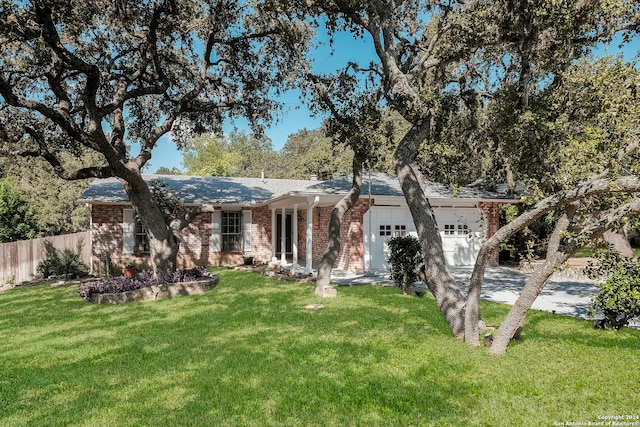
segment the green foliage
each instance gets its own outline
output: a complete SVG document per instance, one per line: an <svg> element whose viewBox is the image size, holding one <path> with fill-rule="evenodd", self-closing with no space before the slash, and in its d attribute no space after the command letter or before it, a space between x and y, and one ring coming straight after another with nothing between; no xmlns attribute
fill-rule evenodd
<svg viewBox="0 0 640 427"><path fill-rule="evenodd" d="M241 158L239 153L232 152L226 143L220 139L215 137L199 137L186 142L183 151L183 165L188 175L203 176L234 176L238 170Z"/></svg>
<svg viewBox="0 0 640 427"><path fill-rule="evenodd" d="M175 167L169 168L164 166L160 166L162 167L157 168L155 174L162 175L181 175L185 174L182 171Z"/></svg>
<svg viewBox="0 0 640 427"><path fill-rule="evenodd" d="M263 171L267 177L278 167L275 164L277 155L273 149L271 140L265 136L260 136L252 135L242 131L234 131L229 134L227 143L230 151L238 156L239 159L235 176L246 177L260 177Z"/></svg>
<svg viewBox="0 0 640 427"><path fill-rule="evenodd" d="M339 146L334 145L331 138L327 136L324 130L321 128L313 130L303 129L289 136L284 146L278 154L278 167L273 172L273 177L293 179L309 179L310 175L315 175L321 180L329 179L351 173L351 164L353 157L353 150Z"/></svg>
<svg viewBox="0 0 640 427"><path fill-rule="evenodd" d="M48 236L65 234L88 230L90 222L90 216L89 209L83 205L78 205L78 199L87 187L89 180L67 181L58 177L51 166L45 161L41 159L26 159L18 157L0 157L0 169L4 177L16 187L31 207L39 234ZM70 155L61 155L65 165L71 168L80 167L85 163L90 162L95 155L83 155L79 160Z"/></svg>
<svg viewBox="0 0 640 427"><path fill-rule="evenodd" d="M165 219L169 224L174 218L182 217L186 214L187 209L182 200L176 196L174 194L168 186L167 184L159 180L153 180L148 183L152 199L162 212Z"/></svg>
<svg viewBox="0 0 640 427"><path fill-rule="evenodd" d="M401 288L406 295L408 287L412 285L418 280L417 267L422 261L421 249L418 239L410 235L404 236L394 236L387 241L389 252L388 259L390 274L391 278L397 286Z"/></svg>
<svg viewBox="0 0 640 427"><path fill-rule="evenodd" d="M0 179L0 242L8 242L20 240L26 240L38 237L37 225L35 215L32 208L22 197L16 188L5 179Z"/></svg>
<svg viewBox="0 0 640 427"><path fill-rule="evenodd" d="M45 242L46 258L40 261L37 266L37 273L46 279L51 276L63 276L66 280L86 276L90 268L81 260L81 254L83 243L81 240L75 250L67 248L61 250L57 249L49 242Z"/></svg>
<svg viewBox="0 0 640 427"><path fill-rule="evenodd" d="M613 327L618 330L629 323L631 319L640 316L640 262L624 257L613 251L599 248L596 252L597 263L590 263L586 271L590 278L604 280L597 283L598 291L592 298L592 313L600 313L608 319Z"/></svg>
<svg viewBox="0 0 640 427"><path fill-rule="evenodd" d="M243 2L213 3L199 0L136 2L105 2L101 0L26 2L0 0L0 136L3 155L44 158L64 180L117 177L129 183L134 208L145 218L153 218L148 224L155 267L175 266L176 241L167 224L159 224L160 211L150 200L141 175L160 139L166 135L179 146L197 135L220 134L224 120L245 117L255 133L265 128L279 104L273 99L296 82L299 57L285 50L294 44L304 52L307 47L305 26L292 24L281 19L274 5L249 7ZM96 162L68 168L62 160L63 153L78 157L87 151L97 154Z"/></svg>

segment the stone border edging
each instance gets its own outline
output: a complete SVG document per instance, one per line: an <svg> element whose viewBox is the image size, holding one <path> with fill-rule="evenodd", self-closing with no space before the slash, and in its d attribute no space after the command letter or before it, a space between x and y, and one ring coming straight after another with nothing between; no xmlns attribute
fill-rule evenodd
<svg viewBox="0 0 640 427"><path fill-rule="evenodd" d="M183 296L201 294L214 288L218 282L218 276L214 276L210 279L191 282L186 282L157 285L129 291L118 293L92 294L88 301L98 304L116 304L132 302L165 299Z"/></svg>

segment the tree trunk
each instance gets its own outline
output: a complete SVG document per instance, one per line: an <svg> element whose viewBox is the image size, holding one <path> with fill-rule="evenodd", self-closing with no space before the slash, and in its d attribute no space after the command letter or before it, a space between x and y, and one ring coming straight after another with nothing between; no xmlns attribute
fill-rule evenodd
<svg viewBox="0 0 640 427"><path fill-rule="evenodd" d="M553 273L555 266L565 263L585 242L574 238L561 249L559 249L560 241L576 211L576 204L568 206L565 214L559 221L550 239L545 263L527 282L520 296L501 325L490 349L491 354L504 354L509 341L523 321L526 314L549 277ZM625 205L611 209L605 216L594 223L587 221L580 231L574 230L570 233L574 236L588 236L590 240L598 239L614 224L623 218L627 218L640 212L640 199L635 199Z"/></svg>
<svg viewBox="0 0 640 427"><path fill-rule="evenodd" d="M419 145L429 134L429 122L420 122L412 127L403 138L396 150L394 156L394 164L395 170L414 222L419 239L424 260L424 266L421 276L430 291L434 295L436 302L446 319L454 335L459 338L464 337L464 318L465 296L446 266L441 239L432 209L424 193L421 183L421 176L415 161Z"/></svg>
<svg viewBox="0 0 640 427"><path fill-rule="evenodd" d="M489 261L491 255L498 244L490 245L483 244L477 256L471 278L465 308L465 330L464 337L465 343L471 346L479 346L479 322L480 318L479 311L479 306L482 284L486 270L486 266Z"/></svg>
<svg viewBox="0 0 640 427"><path fill-rule="evenodd" d="M611 246L614 251L627 258L633 259L637 259L637 256L625 234L621 231L616 232L612 230L607 230L603 235L603 239Z"/></svg>
<svg viewBox="0 0 640 427"><path fill-rule="evenodd" d="M547 281L554 271L556 265L566 262L570 255L565 253L556 253L555 255L547 259L541 268L536 271L527 281L523 290L503 322L499 328L497 333L489 350L490 354L504 354L509 343L514 336L520 326L523 324L525 316L535 300L544 287Z"/></svg>
<svg viewBox="0 0 640 427"><path fill-rule="evenodd" d="M329 286L332 272L333 266L339 254L341 244L340 239L341 224L345 215L358 200L361 192L362 182L362 171L363 155L356 153L353 160L353 175L352 186L348 193L337 203L332 211L330 223L327 249L322 258L318 270L315 291L317 295L323 296L325 287Z"/></svg>
<svg viewBox="0 0 640 427"><path fill-rule="evenodd" d="M517 232L541 217L546 213L552 210L578 200L609 192L613 188L619 191L637 192L640 188L640 182L636 176L626 176L613 181L606 179L598 179L586 181L573 189L551 195L542 200L529 210L522 214L512 222L500 228L496 233L483 243L476 260L470 282L465 311L465 341L468 345L477 346L479 333L479 306L482 284L489 256L501 243L507 240Z"/></svg>
<svg viewBox="0 0 640 427"><path fill-rule="evenodd" d="M516 333L524 324L524 320L528 311L554 271L556 266L564 264L575 251L560 251L560 245L562 238L562 234L566 232L577 210L577 203L568 206L565 212L557 222L549 239L546 258L543 266L530 277L526 282L523 290L505 319L499 328L497 334L494 339L489 351L493 354L504 354L509 343Z"/></svg>
<svg viewBox="0 0 640 427"><path fill-rule="evenodd" d="M179 246L179 241L168 226L160 209L153 200L148 186L142 177L138 174L133 174L126 180L120 179L131 202L142 224L146 231L149 243L150 253L150 258L153 270L155 276L170 273L176 270L177 266L177 257Z"/></svg>

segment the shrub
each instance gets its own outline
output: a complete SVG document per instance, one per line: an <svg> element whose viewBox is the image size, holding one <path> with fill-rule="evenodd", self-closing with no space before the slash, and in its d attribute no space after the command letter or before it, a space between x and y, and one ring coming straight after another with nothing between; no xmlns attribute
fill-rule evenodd
<svg viewBox="0 0 640 427"><path fill-rule="evenodd" d="M592 314L601 313L607 319L607 323L617 330L627 325L632 318L640 316L640 263L631 259L622 256L615 252L607 250L598 250L596 254L597 263L589 263L586 272L591 279L602 280L596 284L598 291L592 298L592 305L591 310Z"/></svg>
<svg viewBox="0 0 640 427"><path fill-rule="evenodd" d="M78 278L88 274L89 268L81 259L81 254L83 242L80 241L76 251L69 249L58 250L49 242L45 242L46 258L38 263L36 268L38 274L42 275L43 279L55 275L64 276L65 279Z"/></svg>
<svg viewBox="0 0 640 427"><path fill-rule="evenodd" d="M156 276L150 271L143 271L131 277L123 276L102 279L94 282L88 282L81 285L78 292L80 297L89 300L92 294L118 293L130 291L152 286L157 286L172 283L179 283L196 281L211 277L208 271L204 268L200 267L189 269L181 269L171 273Z"/></svg>
<svg viewBox="0 0 640 427"><path fill-rule="evenodd" d="M403 294L407 294L407 287L418 281L417 267L422 260L420 244L417 238L409 235L405 236L397 236L393 237L387 242L389 250L389 255L387 260L390 266L390 273L391 278L396 285L402 289Z"/></svg>

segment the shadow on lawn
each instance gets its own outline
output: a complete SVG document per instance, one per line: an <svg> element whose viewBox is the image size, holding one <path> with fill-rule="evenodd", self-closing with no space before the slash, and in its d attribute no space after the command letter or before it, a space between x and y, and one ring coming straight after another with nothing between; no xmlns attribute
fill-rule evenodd
<svg viewBox="0 0 640 427"><path fill-rule="evenodd" d="M531 310L527 315L523 332L523 341L530 339L539 341L543 347L545 342L566 342L573 343L577 346L595 349L620 348L637 351L640 337L640 331L632 328L624 328L619 331L595 329L591 320L577 319L561 315L554 315L541 311Z"/></svg>
<svg viewBox="0 0 640 427"><path fill-rule="evenodd" d="M270 282L248 285L222 279L217 289L206 294L170 300L110 306L92 305L76 296L77 287L56 289L42 288L0 299L0 306L8 316L24 317L26 331L37 333L36 341L19 340L23 346L7 354L0 378L3 390L0 421L23 420L32 425L63 424L196 424L205 425L224 424L312 424L319 421L329 424L464 424L468 406L473 407L475 392L460 374L469 368L437 350L425 349L428 355L415 353L416 341L426 334L449 334L445 323L431 325L432 300L402 297L390 289L354 289L316 312L302 308L316 297L302 285Z"/></svg>

